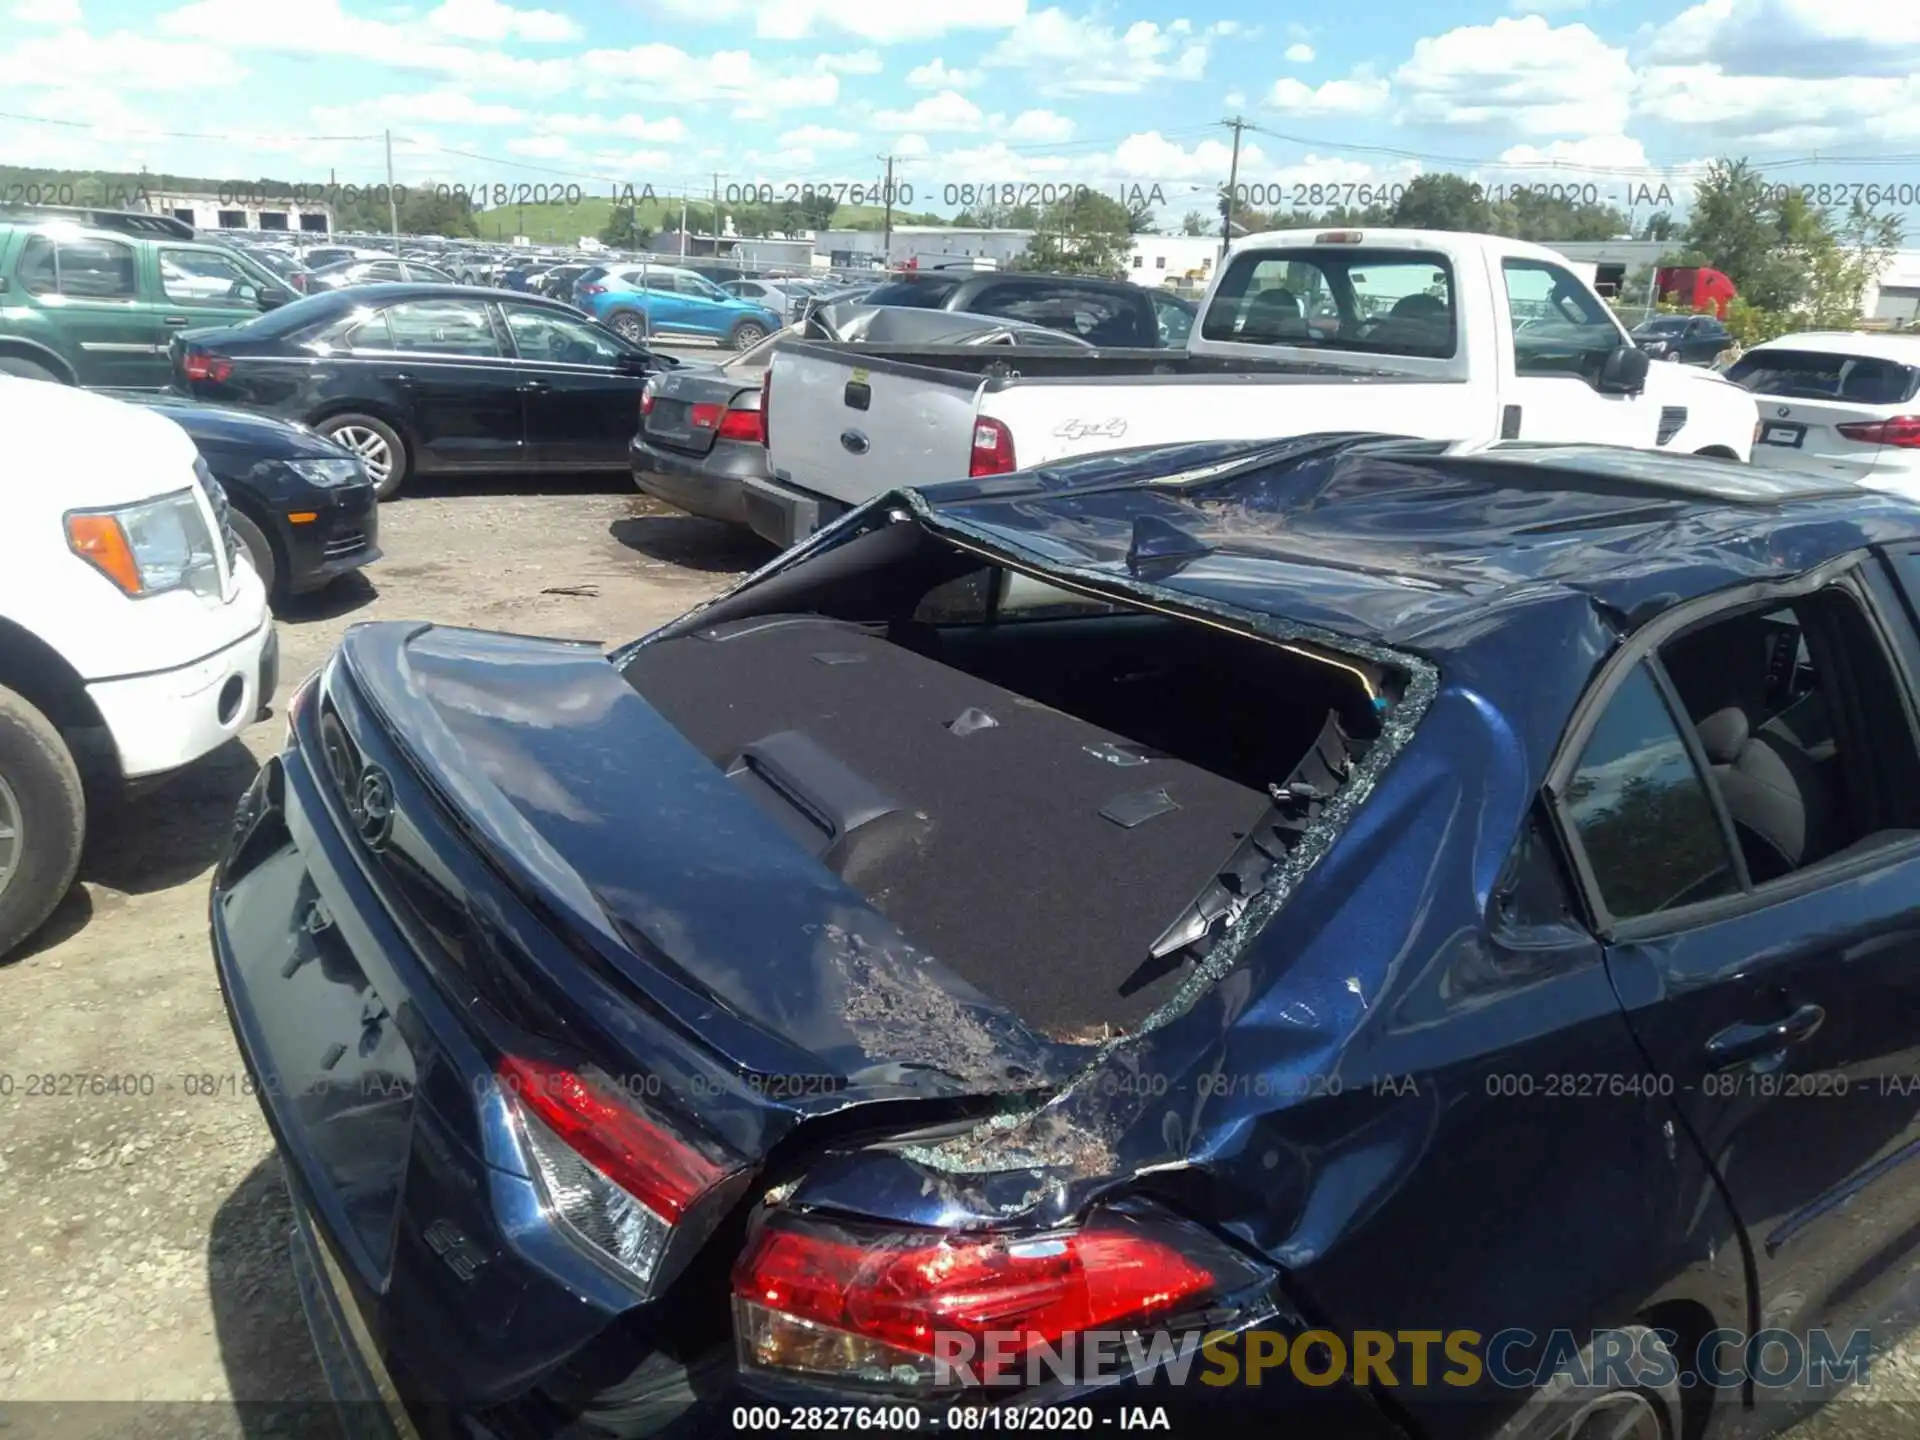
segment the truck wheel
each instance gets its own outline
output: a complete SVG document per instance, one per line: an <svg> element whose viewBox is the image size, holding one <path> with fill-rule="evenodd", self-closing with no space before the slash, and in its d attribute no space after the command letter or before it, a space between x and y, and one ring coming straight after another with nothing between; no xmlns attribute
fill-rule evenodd
<svg viewBox="0 0 1920 1440"><path fill-rule="evenodd" d="M0 959L6 956L42 924L66 894L76 875L85 835L86 812L82 783L72 756L57 730L37 709L13 691L0 686Z"/></svg>
<svg viewBox="0 0 1920 1440"><path fill-rule="evenodd" d="M314 427L319 433L359 455L375 485L378 498L385 501L398 491L407 476L411 461L406 446L400 436L385 422L365 414L349 413L329 417Z"/></svg>
<svg viewBox="0 0 1920 1440"><path fill-rule="evenodd" d="M67 383L58 373L34 361L14 356L0 356L0 373L25 379L38 380L61 384Z"/></svg>
<svg viewBox="0 0 1920 1440"><path fill-rule="evenodd" d="M284 598L279 581L278 564L268 537L250 518L236 509L229 512L229 520L254 569L260 578L270 600L277 601Z"/></svg>
<svg viewBox="0 0 1920 1440"><path fill-rule="evenodd" d="M734 328L729 338L733 349L742 350L749 348L765 339L768 332L765 326L755 321L743 321Z"/></svg>

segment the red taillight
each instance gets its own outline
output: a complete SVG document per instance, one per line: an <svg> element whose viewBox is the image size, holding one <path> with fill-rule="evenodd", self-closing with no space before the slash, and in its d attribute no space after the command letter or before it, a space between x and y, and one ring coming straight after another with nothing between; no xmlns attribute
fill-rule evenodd
<svg viewBox="0 0 1920 1440"><path fill-rule="evenodd" d="M1902 416L1874 422L1858 422L1841 424L1836 427L1840 434L1858 442L1884 445L1899 448L1920 448L1920 416Z"/></svg>
<svg viewBox="0 0 1920 1440"><path fill-rule="evenodd" d="M579 293L587 296L607 293L607 287L592 282L579 287Z"/></svg>
<svg viewBox="0 0 1920 1440"><path fill-rule="evenodd" d="M762 411L728 409L722 416L716 432L718 438L749 443L764 443L764 428L762 422Z"/></svg>
<svg viewBox="0 0 1920 1440"><path fill-rule="evenodd" d="M643 389L640 402L640 412L643 417L652 414L656 401L655 393L650 385Z"/></svg>
<svg viewBox="0 0 1920 1440"><path fill-rule="evenodd" d="M500 1063L499 1076L505 1092L599 1174L612 1181L668 1225L676 1224L693 1204L724 1181L734 1169L643 1115L633 1097L605 1077L577 1072L545 1061L508 1057Z"/></svg>
<svg viewBox="0 0 1920 1440"><path fill-rule="evenodd" d="M295 290L305 293L307 289L307 276L303 273L296 273L290 277L290 283Z"/></svg>
<svg viewBox="0 0 1920 1440"><path fill-rule="evenodd" d="M725 405L710 403L695 403L689 409L689 423L693 428L700 429L717 430L726 411Z"/></svg>
<svg viewBox="0 0 1920 1440"><path fill-rule="evenodd" d="M1057 1349L1063 1337L1090 1331L1135 1329L1217 1305L1264 1282L1263 1273L1188 1222L1097 1212L1082 1227L1040 1235L885 1230L775 1215L753 1235L733 1274L736 1325L743 1361L768 1368L829 1373L841 1366L910 1370L924 1383L942 1384L936 1363L992 1355L1018 1373L1024 1354L1043 1344Z"/></svg>
<svg viewBox="0 0 1920 1440"><path fill-rule="evenodd" d="M1002 422L989 418L979 418L974 426L969 471L970 476L979 477L1010 473L1017 469L1013 439L1010 429Z"/></svg>
<svg viewBox="0 0 1920 1440"><path fill-rule="evenodd" d="M232 363L228 358L202 351L189 350L183 358L183 373L189 381L223 382L229 379L232 373Z"/></svg>

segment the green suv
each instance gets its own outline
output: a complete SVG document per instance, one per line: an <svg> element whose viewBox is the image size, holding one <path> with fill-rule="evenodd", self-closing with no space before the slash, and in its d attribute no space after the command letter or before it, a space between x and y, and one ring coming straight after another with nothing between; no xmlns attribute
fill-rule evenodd
<svg viewBox="0 0 1920 1440"><path fill-rule="evenodd" d="M162 389L170 383L170 335L190 327L230 326L297 297L295 291L257 263L227 247L195 239L194 228L172 217L123 212L0 206L0 372L87 387Z"/></svg>

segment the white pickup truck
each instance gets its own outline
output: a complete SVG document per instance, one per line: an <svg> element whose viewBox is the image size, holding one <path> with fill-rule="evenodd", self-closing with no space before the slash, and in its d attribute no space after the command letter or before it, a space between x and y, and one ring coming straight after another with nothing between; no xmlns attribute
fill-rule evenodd
<svg viewBox="0 0 1920 1440"><path fill-rule="evenodd" d="M1749 460L1759 417L1751 395L1715 375L1688 367L1653 366L1570 261L1541 245L1476 234L1403 230L1300 231L1260 233L1237 242L1220 268L1184 350L1002 351L975 348L818 343L799 335L781 339L766 376L764 402L771 479L749 482L745 508L752 528L774 543L790 544L850 507L893 488L1010 471L1097 451L1182 441L1279 438L1315 432L1368 431L1442 440L1600 443Z"/></svg>
<svg viewBox="0 0 1920 1440"><path fill-rule="evenodd" d="M76 872L88 827L85 779L139 786L212 752L254 719L276 689L279 649L263 586L225 523L226 501L186 432L161 412L52 382L0 375L0 433L7 437L6 459L0 462L0 959L38 927L65 894Z"/></svg>

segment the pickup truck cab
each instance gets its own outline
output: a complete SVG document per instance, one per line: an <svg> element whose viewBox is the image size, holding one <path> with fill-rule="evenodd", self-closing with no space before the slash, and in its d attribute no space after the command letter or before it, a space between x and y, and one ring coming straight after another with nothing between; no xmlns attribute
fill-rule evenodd
<svg viewBox="0 0 1920 1440"><path fill-rule="evenodd" d="M197 240L192 226L171 217L141 213L0 206L0 373L85 387L161 389L170 381L170 336L188 328L233 325L298 297L289 283L233 248Z"/></svg>
<svg viewBox="0 0 1920 1440"><path fill-rule="evenodd" d="M1006 356L974 348L817 344L800 335L783 341L768 370L764 411L771 477L755 494L756 508L782 517L757 532L777 543L791 543L844 510L894 488L1025 469L1092 452L1200 440L1277 439L1310 432L1381 431L1434 440L1593 443L1749 460L1759 414L1751 397L1717 375L1682 366L1654 365L1564 256L1541 246L1493 236L1408 230L1294 231L1257 234L1235 243L1203 303L1184 351L1132 348Z"/></svg>
<svg viewBox="0 0 1920 1440"><path fill-rule="evenodd" d="M62 899L76 872L87 829L86 781L144 785L213 751L257 716L277 686L278 646L262 583L246 560L227 520L226 500L186 432L162 412L63 385L0 375L0 430L11 437L10 463L0 470L0 958L32 933Z"/></svg>

